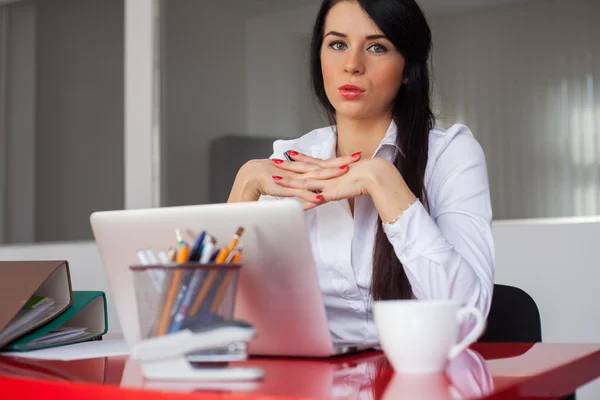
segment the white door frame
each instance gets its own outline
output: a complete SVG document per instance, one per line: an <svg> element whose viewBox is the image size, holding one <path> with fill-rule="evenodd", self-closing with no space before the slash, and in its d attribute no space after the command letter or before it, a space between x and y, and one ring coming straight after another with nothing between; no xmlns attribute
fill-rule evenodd
<svg viewBox="0 0 600 400"><path fill-rule="evenodd" d="M160 58L161 36L160 22L161 18L161 0L125 0L125 139L125 209L134 209L160 207L161 200L160 114L161 96L160 90L161 62Z"/></svg>

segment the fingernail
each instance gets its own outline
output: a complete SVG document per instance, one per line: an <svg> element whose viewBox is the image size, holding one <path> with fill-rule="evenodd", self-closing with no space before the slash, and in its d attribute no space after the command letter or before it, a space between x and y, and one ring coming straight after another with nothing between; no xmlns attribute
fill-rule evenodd
<svg viewBox="0 0 600 400"><path fill-rule="evenodd" d="M299 153L297 151L291 150L289 150L287 151L289 155L293 156L297 156Z"/></svg>
<svg viewBox="0 0 600 400"><path fill-rule="evenodd" d="M344 170L348 168L348 165L345 165L338 168L341 170Z"/></svg>
<svg viewBox="0 0 600 400"><path fill-rule="evenodd" d="M317 194L316 199L320 201L324 200L324 196L320 195L318 195Z"/></svg>
<svg viewBox="0 0 600 400"><path fill-rule="evenodd" d="M271 177L275 180L281 180L284 178L280 176L273 176Z"/></svg>
<svg viewBox="0 0 600 400"><path fill-rule="evenodd" d="M351 155L351 156L355 158L359 157L362 153L361 152L357 152Z"/></svg>
<svg viewBox="0 0 600 400"><path fill-rule="evenodd" d="M284 161L283 160L274 158L274 159L271 160L276 164L282 164Z"/></svg>

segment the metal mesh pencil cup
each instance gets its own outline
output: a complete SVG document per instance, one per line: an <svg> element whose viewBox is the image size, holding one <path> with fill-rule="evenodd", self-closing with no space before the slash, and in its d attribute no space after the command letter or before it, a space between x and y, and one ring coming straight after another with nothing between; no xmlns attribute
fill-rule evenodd
<svg viewBox="0 0 600 400"><path fill-rule="evenodd" d="M238 277L241 264L217 264L181 263L183 264L130 266L133 273L136 302L138 311L141 340L177 332L183 329L201 327L220 321L233 319Z"/></svg>

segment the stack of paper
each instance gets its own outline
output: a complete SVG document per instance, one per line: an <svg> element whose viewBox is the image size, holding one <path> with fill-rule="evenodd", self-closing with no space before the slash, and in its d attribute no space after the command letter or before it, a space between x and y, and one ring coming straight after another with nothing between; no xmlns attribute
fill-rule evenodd
<svg viewBox="0 0 600 400"><path fill-rule="evenodd" d="M54 307L55 301L48 297L33 295L26 303L18 313L13 318L10 322L0 333L0 343L7 343L29 331L42 323L55 313Z"/></svg>

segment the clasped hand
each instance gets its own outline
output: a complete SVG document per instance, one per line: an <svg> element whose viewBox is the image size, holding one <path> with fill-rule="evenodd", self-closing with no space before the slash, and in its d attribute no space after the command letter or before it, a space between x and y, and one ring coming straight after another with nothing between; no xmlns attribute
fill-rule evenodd
<svg viewBox="0 0 600 400"><path fill-rule="evenodd" d="M291 150L287 152L295 161L287 161L279 159L272 159L268 161L272 165L268 172L274 171L270 176L260 180L262 184L259 190L263 195L270 195L280 197L297 197L304 200L303 209L309 210L327 202L353 198L362 195L368 194L364 179L368 161L361 161L361 153L356 153L352 155L325 160L315 158Z"/></svg>

